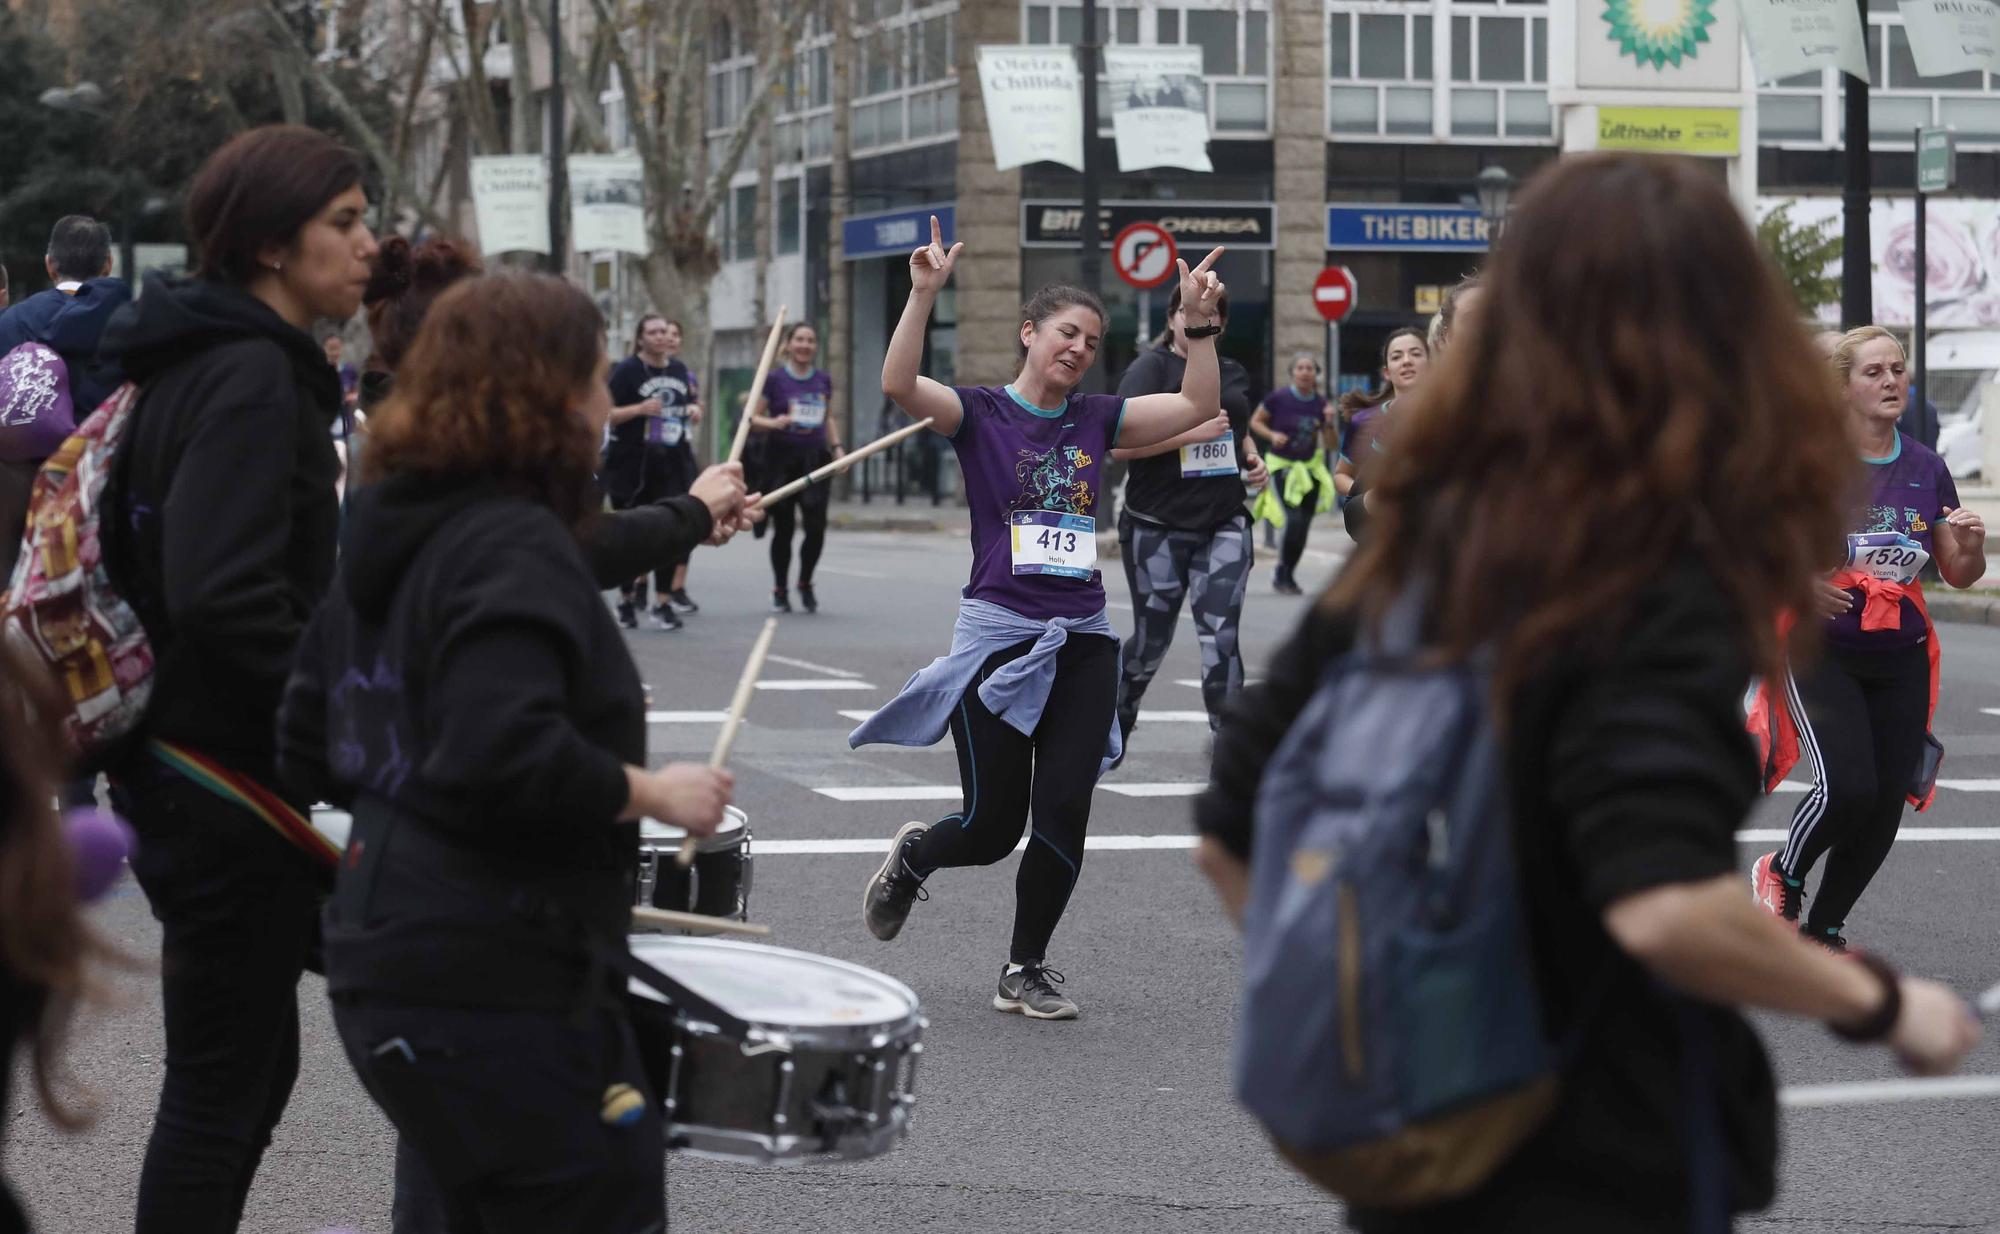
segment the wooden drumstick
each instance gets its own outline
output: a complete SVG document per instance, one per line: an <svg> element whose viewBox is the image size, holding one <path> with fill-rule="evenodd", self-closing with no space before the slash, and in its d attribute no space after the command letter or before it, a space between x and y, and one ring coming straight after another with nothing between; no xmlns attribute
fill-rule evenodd
<svg viewBox="0 0 2000 1234"><path fill-rule="evenodd" d="M933 418L926 418L888 434L816 469L805 476L794 480L762 496L752 508L760 510L786 499L808 487L840 473L869 456L879 452L914 434L931 426L934 422Z"/></svg>
<svg viewBox="0 0 2000 1234"><path fill-rule="evenodd" d="M679 929L705 933L766 937L772 933L769 926L697 914L635 906L632 911L632 919L635 923L673 929Z"/></svg>
<svg viewBox="0 0 2000 1234"><path fill-rule="evenodd" d="M761 396L765 382L772 368L788 306L781 305L773 322L752 384L746 396L742 414L726 462L740 462L751 425L751 410Z"/></svg>
<svg viewBox="0 0 2000 1234"><path fill-rule="evenodd" d="M777 630L777 619L773 617L767 619L752 649L736 688L729 712L719 733L709 761L709 768L719 770L725 766L737 732ZM690 832L684 841L677 857L678 864L684 868L691 865L696 855L699 838Z"/></svg>

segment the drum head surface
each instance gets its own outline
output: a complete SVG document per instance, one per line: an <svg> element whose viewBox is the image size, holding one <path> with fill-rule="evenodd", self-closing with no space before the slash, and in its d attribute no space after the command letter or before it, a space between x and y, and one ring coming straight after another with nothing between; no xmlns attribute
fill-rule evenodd
<svg viewBox="0 0 2000 1234"><path fill-rule="evenodd" d="M907 986L885 975L858 965L798 951L721 939L639 936L629 939L633 955L748 1023L781 1028L832 1028L891 1023L906 1020L918 1011L919 1002ZM656 992L635 982L631 987L634 993L657 999Z"/></svg>
<svg viewBox="0 0 2000 1234"><path fill-rule="evenodd" d="M733 841L747 826L747 816L734 806L725 806L725 817L715 833L703 841L704 846L719 841ZM639 834L643 840L684 840L687 834L685 829L648 817L639 819Z"/></svg>

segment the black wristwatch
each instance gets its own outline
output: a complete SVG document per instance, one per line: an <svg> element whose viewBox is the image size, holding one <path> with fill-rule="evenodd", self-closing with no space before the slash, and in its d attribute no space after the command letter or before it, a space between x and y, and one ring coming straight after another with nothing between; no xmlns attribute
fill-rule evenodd
<svg viewBox="0 0 2000 1234"><path fill-rule="evenodd" d="M1215 337L1223 332L1223 327L1219 324L1210 324L1205 326L1193 327L1184 327L1182 333L1184 338L1191 340Z"/></svg>
<svg viewBox="0 0 2000 1234"><path fill-rule="evenodd" d="M1885 961L1869 952L1856 950L1849 953L1849 957L1857 961L1882 983L1884 994L1883 1003L1864 1020L1849 1026L1828 1022L1828 1029L1845 1042L1867 1044L1883 1041L1893 1032L1902 1010L1902 997L1899 974Z"/></svg>

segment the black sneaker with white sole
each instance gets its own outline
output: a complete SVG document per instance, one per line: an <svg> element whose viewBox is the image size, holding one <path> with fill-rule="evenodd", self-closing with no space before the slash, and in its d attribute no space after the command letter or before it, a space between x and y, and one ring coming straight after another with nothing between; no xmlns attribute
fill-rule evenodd
<svg viewBox="0 0 2000 1234"><path fill-rule="evenodd" d="M695 613L700 611L699 606L688 594L685 589L679 589L671 592L669 598L672 605L677 611L685 613Z"/></svg>
<svg viewBox="0 0 2000 1234"><path fill-rule="evenodd" d="M653 621L663 630L677 631L684 628L684 622L669 603L661 603L652 612Z"/></svg>
<svg viewBox="0 0 2000 1234"><path fill-rule="evenodd" d="M900 931L914 902L929 899L922 885L924 879L911 868L907 860L911 847L931 825L918 820L903 825L896 834L882 865L871 878L864 892L864 920L871 933L881 941L893 940Z"/></svg>
<svg viewBox="0 0 2000 1234"><path fill-rule="evenodd" d="M1065 982L1062 974L1042 964L1028 965L1016 969L1010 964L1003 971L993 1003L997 1011L1021 1013L1030 1018L1049 1020L1076 1019L1080 1014L1076 1003L1056 990L1055 986Z"/></svg>
<svg viewBox="0 0 2000 1234"><path fill-rule="evenodd" d="M617 613L619 624L625 629L636 629L638 624L635 605L629 600L624 600L617 605Z"/></svg>

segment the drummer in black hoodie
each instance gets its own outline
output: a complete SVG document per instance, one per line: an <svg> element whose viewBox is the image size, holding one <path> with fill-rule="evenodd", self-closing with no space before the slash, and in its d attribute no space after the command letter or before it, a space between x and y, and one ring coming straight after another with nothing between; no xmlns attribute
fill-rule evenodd
<svg viewBox="0 0 2000 1234"><path fill-rule="evenodd" d="M166 1067L162 1095L138 1190L138 1234L232 1232L299 1067L298 979L316 942L317 906L330 878L329 857L309 851L302 815L310 799L287 793L276 776L273 719L306 621L331 582L338 516L330 425L342 398L338 379L308 330L316 318L348 318L358 309L376 244L366 224L361 160L351 151L311 129L272 126L241 134L205 161L190 190L186 227L197 259L189 280L149 279L145 296L113 317L100 346L143 391L110 488L114 505L102 522L113 576L142 619L156 655L153 695L137 744L112 772L119 807L141 837L133 869L162 927Z"/></svg>
<svg viewBox="0 0 2000 1234"><path fill-rule="evenodd" d="M326 921L327 976L337 1028L357 1073L445 1195L449 1228L496 1234L639 1234L664 1228L664 1128L612 964L626 948L642 814L706 835L718 826L733 783L728 773L687 764L646 771L646 713L634 664L577 541L600 502L592 471L609 408L601 318L585 293L549 276L504 274L463 281L438 298L397 374L395 392L373 419L363 485L352 499L336 584L308 630L279 718L282 769L298 790L347 806L355 824Z"/></svg>

